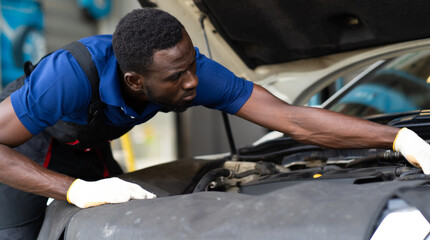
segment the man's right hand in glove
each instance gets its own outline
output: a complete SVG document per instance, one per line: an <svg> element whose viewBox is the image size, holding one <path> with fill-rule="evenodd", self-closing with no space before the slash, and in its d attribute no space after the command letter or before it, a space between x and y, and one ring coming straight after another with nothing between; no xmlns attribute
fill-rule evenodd
<svg viewBox="0 0 430 240"><path fill-rule="evenodd" d="M91 182L78 179L76 179L70 186L67 193L67 201L81 208L84 208L96 206L108 203L120 203L129 201L131 199L151 199L156 197L156 195L143 189L139 185L125 181L116 177L114 177Z"/></svg>
<svg viewBox="0 0 430 240"><path fill-rule="evenodd" d="M406 128L402 128L398 133L395 140L393 144L393 149L400 152L411 164L417 167L422 169L425 174L430 174L430 145L421 138L414 132Z"/></svg>

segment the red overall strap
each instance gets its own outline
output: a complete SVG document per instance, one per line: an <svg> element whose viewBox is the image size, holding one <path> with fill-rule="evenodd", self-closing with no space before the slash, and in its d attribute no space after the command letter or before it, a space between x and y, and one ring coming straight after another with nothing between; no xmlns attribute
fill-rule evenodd
<svg viewBox="0 0 430 240"><path fill-rule="evenodd" d="M49 162L50 162L52 153L53 139L51 138L49 145L48 150L46 154L45 159L43 165L43 167L48 168Z"/></svg>
<svg viewBox="0 0 430 240"><path fill-rule="evenodd" d="M103 178L106 178L110 176L110 174L107 167L105 159L104 160L103 156L99 150L100 149L95 149L96 152L103 164Z"/></svg>

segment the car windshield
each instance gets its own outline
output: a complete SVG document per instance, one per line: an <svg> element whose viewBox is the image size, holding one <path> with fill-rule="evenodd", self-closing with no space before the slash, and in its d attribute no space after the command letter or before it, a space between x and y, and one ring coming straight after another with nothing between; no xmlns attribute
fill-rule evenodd
<svg viewBox="0 0 430 240"><path fill-rule="evenodd" d="M407 54L402 56L387 60L376 69L365 75L353 84L349 85L347 90L338 95L339 96L324 107L327 109L353 116L364 117L377 114L402 112L423 109L430 109L430 51L422 51Z"/></svg>

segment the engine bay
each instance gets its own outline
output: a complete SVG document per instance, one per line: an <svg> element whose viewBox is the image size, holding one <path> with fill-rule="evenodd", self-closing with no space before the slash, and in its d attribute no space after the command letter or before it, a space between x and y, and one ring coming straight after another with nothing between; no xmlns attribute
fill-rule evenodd
<svg viewBox="0 0 430 240"><path fill-rule="evenodd" d="M350 184L363 184L379 182L419 180L429 180L429 176L423 174L422 170L414 167L398 152L387 149L366 148L362 149L328 149L299 143L288 137L284 136L273 140L267 141L258 145L239 149L238 155L227 158L222 167L211 170L200 179L193 192L208 191L217 191L236 192L254 195L264 194L282 188L310 181L327 181ZM410 113L404 113L400 115L377 117L372 120L398 127L408 127L428 141L428 118L425 111Z"/></svg>
<svg viewBox="0 0 430 240"><path fill-rule="evenodd" d="M258 161L254 162L246 161L226 161L222 168L218 168L210 171L199 181L194 192L203 191L219 191L236 192L254 195L258 195L273 191L283 187L290 186L308 181L332 181L340 183L355 184L362 184L389 181L404 181L411 180L430 179L421 170L416 168L411 165L397 152L381 149L343 149L339 150L327 149L322 149L318 151L310 151L291 154L281 158L279 163L275 163L266 161Z"/></svg>

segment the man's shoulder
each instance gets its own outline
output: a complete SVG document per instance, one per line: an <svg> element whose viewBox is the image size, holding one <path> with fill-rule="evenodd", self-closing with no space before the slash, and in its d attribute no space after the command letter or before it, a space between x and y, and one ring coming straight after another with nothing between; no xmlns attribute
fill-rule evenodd
<svg viewBox="0 0 430 240"><path fill-rule="evenodd" d="M110 34L106 34L102 35L95 35L86 37L79 40L80 41L85 44L90 44L88 45L95 43L100 43L104 42L109 43L111 44L112 40L112 35Z"/></svg>
<svg viewBox="0 0 430 240"><path fill-rule="evenodd" d="M112 35L107 34L109 35L97 35L84 38L80 39L79 41L85 45L89 50L92 55L96 58L103 57L103 58L107 56L113 55L112 42Z"/></svg>

